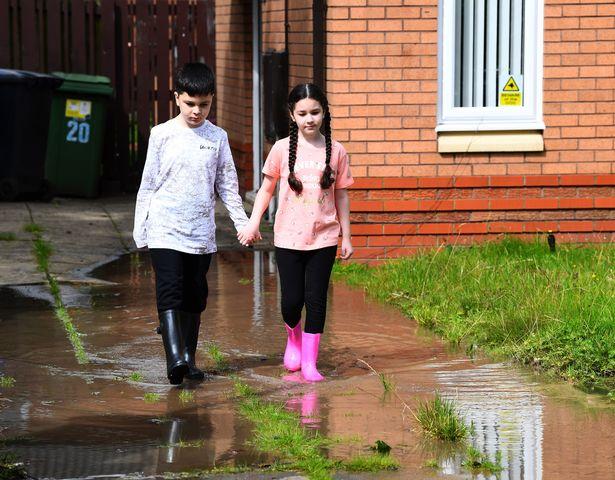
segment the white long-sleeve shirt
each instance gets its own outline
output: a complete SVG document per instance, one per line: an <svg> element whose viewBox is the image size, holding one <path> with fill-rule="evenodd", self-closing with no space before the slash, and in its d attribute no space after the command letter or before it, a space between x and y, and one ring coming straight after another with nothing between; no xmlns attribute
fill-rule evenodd
<svg viewBox="0 0 615 480"><path fill-rule="evenodd" d="M137 247L162 248L197 254L213 253L217 250L215 239L215 193L216 191L228 211L236 229L242 228L248 221L238 190L238 180L226 132L208 121L196 128L182 127L175 118L154 127L151 131L145 165L136 202L134 231L133 235Z"/></svg>

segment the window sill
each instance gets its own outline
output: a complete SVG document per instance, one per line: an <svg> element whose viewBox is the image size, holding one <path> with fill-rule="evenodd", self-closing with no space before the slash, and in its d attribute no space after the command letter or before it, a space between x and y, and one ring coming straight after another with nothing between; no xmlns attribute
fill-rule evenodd
<svg viewBox="0 0 615 480"><path fill-rule="evenodd" d="M513 131L509 132L495 131L483 131L479 132L438 132L438 153L487 152L531 152L544 151L544 143L543 136L541 131Z"/></svg>

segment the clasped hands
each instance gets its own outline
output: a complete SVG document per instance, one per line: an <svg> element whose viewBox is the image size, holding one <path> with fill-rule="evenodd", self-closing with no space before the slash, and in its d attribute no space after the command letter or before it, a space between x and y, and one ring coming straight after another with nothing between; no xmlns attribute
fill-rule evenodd
<svg viewBox="0 0 615 480"><path fill-rule="evenodd" d="M260 233L258 224L255 225L250 222L247 224L237 232L237 238L241 245L245 246L249 246L258 241L263 239Z"/></svg>

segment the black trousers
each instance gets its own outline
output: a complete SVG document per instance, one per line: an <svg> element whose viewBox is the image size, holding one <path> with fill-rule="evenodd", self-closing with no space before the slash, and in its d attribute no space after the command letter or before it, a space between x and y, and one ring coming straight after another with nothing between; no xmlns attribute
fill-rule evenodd
<svg viewBox="0 0 615 480"><path fill-rule="evenodd" d="M211 261L212 254L191 254L169 249L149 249L150 255L155 273L157 308L159 312L171 309L180 310L191 313L202 313L207 306L208 286L206 277Z"/></svg>
<svg viewBox="0 0 615 480"><path fill-rule="evenodd" d="M305 333L317 334L323 332L326 317L327 295L330 277L336 253L337 246L332 246L319 249L304 251L275 247L276 259L280 280L282 298L281 303L281 309L284 322L293 329L300 320L303 307L306 306L306 318L304 328Z"/></svg>

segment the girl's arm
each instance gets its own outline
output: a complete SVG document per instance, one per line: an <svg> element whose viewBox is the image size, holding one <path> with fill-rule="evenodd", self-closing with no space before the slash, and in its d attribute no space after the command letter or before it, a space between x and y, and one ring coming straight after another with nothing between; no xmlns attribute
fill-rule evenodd
<svg viewBox="0 0 615 480"><path fill-rule="evenodd" d="M341 189L335 189L335 201L338 219L339 219L341 228L342 234L341 259L349 259L352 255L354 251L351 241L350 223L349 204L347 189L343 188Z"/></svg>
<svg viewBox="0 0 615 480"><path fill-rule="evenodd" d="M277 179L265 174L263 177L263 182L256 196L253 207L251 216L247 225L237 233L237 237L241 244L250 243L256 239L260 239L259 228L262 216L268 207L275 190Z"/></svg>

